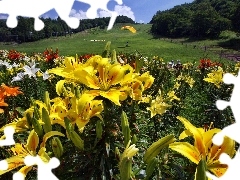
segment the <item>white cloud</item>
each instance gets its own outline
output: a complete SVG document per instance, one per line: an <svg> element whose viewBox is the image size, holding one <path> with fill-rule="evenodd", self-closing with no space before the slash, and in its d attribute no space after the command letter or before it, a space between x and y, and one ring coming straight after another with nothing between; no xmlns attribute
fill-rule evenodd
<svg viewBox="0 0 240 180"><path fill-rule="evenodd" d="M83 19L87 19L86 12L85 12L81 10L78 11L74 9L72 9L70 13L71 18L72 17L75 17L79 19L79 20Z"/></svg>
<svg viewBox="0 0 240 180"><path fill-rule="evenodd" d="M143 20L139 20L138 23L144 23L144 21Z"/></svg>
<svg viewBox="0 0 240 180"><path fill-rule="evenodd" d="M112 15L107 11L103 10L99 10L98 13L98 17L101 17L99 18L104 17L110 17Z"/></svg>
<svg viewBox="0 0 240 180"><path fill-rule="evenodd" d="M121 15L126 16L130 18L134 21L135 21L135 18L134 13L131 9L130 7L123 5L124 6L117 5L114 7L114 11L118 13L118 15ZM78 11L74 9L72 9L70 13L70 16L73 17L77 17L79 20L84 19L88 19L86 15L86 12L82 11L83 10L78 10ZM111 15L108 11L102 10L100 9L98 12L98 17L110 17Z"/></svg>
<svg viewBox="0 0 240 180"><path fill-rule="evenodd" d="M116 5L114 9L114 11L115 11L120 15L126 16L130 18L134 21L135 21L135 18L134 13L131 9L130 7L123 5L124 6Z"/></svg>

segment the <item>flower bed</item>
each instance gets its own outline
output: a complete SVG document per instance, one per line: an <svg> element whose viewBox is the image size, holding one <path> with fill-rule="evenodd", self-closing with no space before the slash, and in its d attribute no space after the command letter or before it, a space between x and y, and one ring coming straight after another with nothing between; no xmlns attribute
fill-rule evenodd
<svg viewBox="0 0 240 180"><path fill-rule="evenodd" d="M12 171L22 172L29 180L37 175L37 168L33 166L26 166L23 159L28 155L41 157L42 161L49 162L51 157L57 157L62 164L52 172L60 179L87 179L103 177L107 179L182 179L193 178L197 169L204 163L208 171L219 177L226 171L227 165L220 164L219 157L221 153L226 152L233 158L235 151L235 142L227 137L221 147L213 144L211 140L215 133L220 132L222 128L233 123L234 119L232 113L229 109L219 111L215 105L216 100L221 99L229 100L233 87L234 86L223 84L223 73L229 73L236 75L240 66L236 64L226 66L217 62L213 62L209 59L202 59L197 63L166 62L158 56L150 57L142 57L141 53L125 54L118 54L114 51L105 52L101 55L76 55L76 57L68 57L60 56L58 50L47 49L42 53L28 55L13 50L9 51L1 50L0 57L1 87L0 91L1 99L0 107L1 119L1 133L5 127L11 126L15 129L14 137L15 143L12 147L6 146L1 149L2 159L6 159L9 165L8 170L0 170L0 176L11 179ZM197 172L196 177L201 173Z"/></svg>

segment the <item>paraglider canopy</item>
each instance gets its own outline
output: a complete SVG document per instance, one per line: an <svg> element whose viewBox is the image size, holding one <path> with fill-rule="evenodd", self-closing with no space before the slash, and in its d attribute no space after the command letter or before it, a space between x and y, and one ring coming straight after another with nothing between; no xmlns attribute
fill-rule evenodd
<svg viewBox="0 0 240 180"><path fill-rule="evenodd" d="M136 29L131 26L124 26L120 29L122 30L127 29L131 31L132 33L136 33Z"/></svg>

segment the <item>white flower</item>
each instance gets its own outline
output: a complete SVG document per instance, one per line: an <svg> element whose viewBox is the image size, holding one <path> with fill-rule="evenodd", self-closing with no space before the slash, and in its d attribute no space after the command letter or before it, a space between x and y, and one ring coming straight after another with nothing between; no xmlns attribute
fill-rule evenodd
<svg viewBox="0 0 240 180"><path fill-rule="evenodd" d="M12 66L12 67L16 68L20 66L21 65L17 64L14 62Z"/></svg>
<svg viewBox="0 0 240 180"><path fill-rule="evenodd" d="M11 82L11 83L17 81L21 81L23 79L24 75L24 74L25 73L21 72L16 75L18 76L13 77L13 78Z"/></svg>
<svg viewBox="0 0 240 180"><path fill-rule="evenodd" d="M6 61L4 61L0 60L0 65L2 65L6 66L7 69L12 69L12 66Z"/></svg>
<svg viewBox="0 0 240 180"><path fill-rule="evenodd" d="M34 67L36 66L35 62L32 62L28 64L31 66L28 66L26 65L22 68L25 70L24 75L28 75L30 79L32 77L36 78L36 72L37 72L41 69L39 68Z"/></svg>
<svg viewBox="0 0 240 180"><path fill-rule="evenodd" d="M47 71L43 73L43 80L47 80L50 76Z"/></svg>
<svg viewBox="0 0 240 180"><path fill-rule="evenodd" d="M30 58L26 56L22 59L27 62L30 61Z"/></svg>

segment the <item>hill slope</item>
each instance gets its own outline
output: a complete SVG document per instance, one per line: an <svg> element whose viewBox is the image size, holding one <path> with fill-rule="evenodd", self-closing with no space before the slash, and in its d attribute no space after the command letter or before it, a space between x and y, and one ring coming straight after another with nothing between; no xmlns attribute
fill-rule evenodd
<svg viewBox="0 0 240 180"><path fill-rule="evenodd" d="M97 28L90 29L86 31L79 33L74 34L63 37L52 38L41 40L35 42L25 43L14 45L0 45L0 49L14 49L21 52L25 52L29 54L33 52L37 53L42 52L47 48L59 49L59 54L64 56L69 55L75 56L75 54L81 55L86 54L101 54L103 51L107 41L111 41L111 49L115 49L119 53L134 53L136 50L144 55L149 57L156 56L162 57L166 61L176 60L179 59L183 62L189 61L193 62L205 57L211 58L213 60L219 60L219 55L209 52L204 51L199 43L199 48L196 48L196 45L192 43L188 43L172 42L168 39L162 40L153 38L153 37L149 32L151 28L151 24L139 24L133 25L138 32L134 34L127 30L121 30L121 26L128 24L116 24L112 30L108 31ZM125 47L128 41L129 47ZM93 41L95 40L106 40L104 41Z"/></svg>

